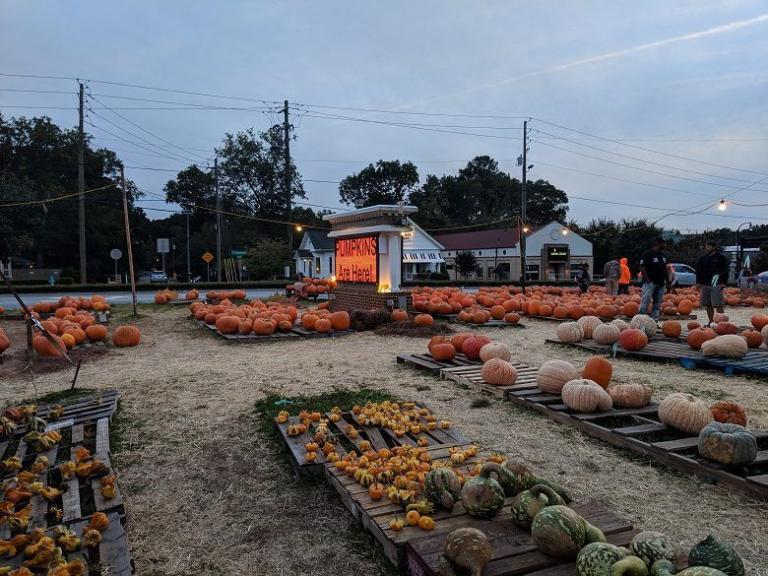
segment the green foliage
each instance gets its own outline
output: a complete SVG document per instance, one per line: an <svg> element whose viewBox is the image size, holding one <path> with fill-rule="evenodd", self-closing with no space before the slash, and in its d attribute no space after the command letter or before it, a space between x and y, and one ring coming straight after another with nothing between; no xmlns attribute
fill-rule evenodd
<svg viewBox="0 0 768 576"><path fill-rule="evenodd" d="M477 259L471 251L463 251L457 253L455 259L455 265L459 274L465 278L471 273L475 272L478 268Z"/></svg>
<svg viewBox="0 0 768 576"><path fill-rule="evenodd" d="M404 201L419 183L419 176L416 166L408 161L401 164L398 160L390 161L378 160L375 165L371 164L356 174L345 177L339 187L341 201L351 205L370 206L382 204L392 205Z"/></svg>
<svg viewBox="0 0 768 576"><path fill-rule="evenodd" d="M593 220L585 227L574 226L574 229L580 234L593 243L593 252L595 259L595 273L602 274L603 265L612 258L627 257L633 274L638 273L640 257L649 249L653 240L662 235L663 230L643 219L624 219L619 222L602 218L597 220Z"/></svg>
<svg viewBox="0 0 768 576"><path fill-rule="evenodd" d="M251 277L258 279L263 279L271 276L283 274L283 267L286 262L287 245L285 241L266 238L260 238L247 252L246 261Z"/></svg>

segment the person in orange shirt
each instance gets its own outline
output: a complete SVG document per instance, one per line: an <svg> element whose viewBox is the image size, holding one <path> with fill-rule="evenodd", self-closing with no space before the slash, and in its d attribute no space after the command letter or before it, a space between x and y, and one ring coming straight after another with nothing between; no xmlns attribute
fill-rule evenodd
<svg viewBox="0 0 768 576"><path fill-rule="evenodd" d="M629 287L631 280L631 274L630 270L628 266L628 260L626 257L622 257L619 262L620 266L620 274L618 284L619 284L618 291L619 294L629 294Z"/></svg>

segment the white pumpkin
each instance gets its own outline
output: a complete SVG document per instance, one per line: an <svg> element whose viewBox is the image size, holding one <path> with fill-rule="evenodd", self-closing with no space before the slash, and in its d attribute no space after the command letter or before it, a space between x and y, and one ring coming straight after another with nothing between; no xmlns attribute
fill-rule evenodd
<svg viewBox="0 0 768 576"><path fill-rule="evenodd" d="M536 377L536 384L542 391L552 394L559 394L566 382L579 378L579 372L570 362L555 359L544 362L538 370Z"/></svg>
<svg viewBox="0 0 768 576"><path fill-rule="evenodd" d="M613 404L611 396L598 384L592 380L586 379L575 379L566 383L561 391L563 403L574 411L587 413L591 412L611 410Z"/></svg>
<svg viewBox="0 0 768 576"><path fill-rule="evenodd" d="M703 342L701 346L701 350L704 356L718 356L730 358L742 358L748 353L748 346L745 338L737 334L730 335L722 335L710 340Z"/></svg>
<svg viewBox="0 0 768 576"><path fill-rule="evenodd" d="M714 419L707 403L688 393L672 393L663 399L658 408L658 414L660 421L681 431L693 434L698 434L702 428Z"/></svg>
<svg viewBox="0 0 768 576"><path fill-rule="evenodd" d="M509 361L511 360L511 350L504 342L495 342L495 341L484 345L480 350L480 359L484 364L493 358L501 358L502 360Z"/></svg>
<svg viewBox="0 0 768 576"><path fill-rule="evenodd" d="M591 339L592 337L594 328L599 325L602 324L602 320L596 316L583 316L577 320L577 324L581 327L584 339Z"/></svg>
<svg viewBox="0 0 768 576"><path fill-rule="evenodd" d="M609 345L618 341L620 334L620 330L614 323L609 323L607 324L602 324L594 328L592 336L595 343L602 345Z"/></svg>
<svg viewBox="0 0 768 576"><path fill-rule="evenodd" d="M613 319L610 323L618 328L620 332L624 330L629 328L629 325L625 320L616 318L618 319Z"/></svg>
<svg viewBox="0 0 768 576"><path fill-rule="evenodd" d="M642 329L650 340L657 333L657 324L655 320L649 316L644 314L636 314L630 322L630 328Z"/></svg>
<svg viewBox="0 0 768 576"><path fill-rule="evenodd" d="M556 332L558 340L565 343L571 343L580 342L583 337L583 332L581 326L576 322L565 322L558 325Z"/></svg>

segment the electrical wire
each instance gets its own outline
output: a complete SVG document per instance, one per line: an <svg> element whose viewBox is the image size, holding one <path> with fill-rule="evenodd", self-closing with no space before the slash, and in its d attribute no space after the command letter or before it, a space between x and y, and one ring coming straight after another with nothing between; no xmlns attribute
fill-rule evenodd
<svg viewBox="0 0 768 576"><path fill-rule="evenodd" d="M0 208L5 208L25 206L38 205L61 201L78 196L82 193L79 192L72 193L42 200L18 202L0 203ZM84 195L117 186L114 182L107 185L83 191L82 194Z"/></svg>
<svg viewBox="0 0 768 576"><path fill-rule="evenodd" d="M121 137L115 133L101 127L88 120L84 120L86 124L92 127L102 131L114 137L139 148L147 152L153 153L158 156L166 159L175 161L186 162L184 158L175 155L171 156L172 152L165 150L156 145L155 144L155 149L149 148L147 146L133 142ZM95 115L122 130L134 136L136 136L108 119L102 117L94 112ZM167 153L162 155L158 150L158 149ZM141 140L146 142L146 140L140 138Z"/></svg>

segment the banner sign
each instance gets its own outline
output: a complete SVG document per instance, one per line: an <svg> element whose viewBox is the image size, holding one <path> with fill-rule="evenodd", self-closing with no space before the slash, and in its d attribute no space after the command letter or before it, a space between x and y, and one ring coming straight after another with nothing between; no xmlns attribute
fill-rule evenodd
<svg viewBox="0 0 768 576"><path fill-rule="evenodd" d="M335 244L335 274L338 282L378 284L378 236L363 236L363 237L336 239Z"/></svg>

